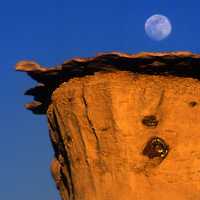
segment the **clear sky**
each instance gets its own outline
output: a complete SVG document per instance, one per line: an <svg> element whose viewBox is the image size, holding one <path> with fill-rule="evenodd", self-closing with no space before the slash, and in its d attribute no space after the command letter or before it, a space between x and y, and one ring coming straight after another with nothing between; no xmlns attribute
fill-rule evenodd
<svg viewBox="0 0 200 200"><path fill-rule="evenodd" d="M31 97L23 96L24 91L32 86L36 83L22 73L18 73L14 71L14 66L16 62L25 59L34 60L45 66L53 66L71 58L76 56L85 57L94 56L97 52L120 51L130 53L134 53L142 51L161 51L188 50L200 54L200 14L199 10L200 4L200 0L141 0L139 1L129 0L35 0L7 0L0 3L0 87L1 88L0 97L1 112L0 119L0 132L1 136L0 143L0 199L5 200L60 200L56 190L49 171L49 166L53 153L48 136L47 124L45 116L36 116L24 109L23 105L27 102L32 101ZM153 41L148 38L144 31L144 24L146 19L153 14L162 14L167 16L171 21L173 27L172 34L165 40L158 42Z"/></svg>

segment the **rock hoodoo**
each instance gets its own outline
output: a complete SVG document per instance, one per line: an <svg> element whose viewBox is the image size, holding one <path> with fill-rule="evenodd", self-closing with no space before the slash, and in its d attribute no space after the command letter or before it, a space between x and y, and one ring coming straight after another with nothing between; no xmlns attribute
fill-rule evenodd
<svg viewBox="0 0 200 200"><path fill-rule="evenodd" d="M77 58L66 62L62 65L50 68L45 68L32 61L24 61L17 63L16 70L25 72L39 84L24 93L33 96L34 102L26 104L26 108L30 110L35 114L47 114L48 124L51 142L55 152L55 157L51 164L51 171L62 200L160 200L166 200L170 199L179 200L200 200L200 187L199 183L200 175L200 127L199 123L200 119L200 55L187 52L143 53L129 55L116 52L98 55L93 58Z"/></svg>

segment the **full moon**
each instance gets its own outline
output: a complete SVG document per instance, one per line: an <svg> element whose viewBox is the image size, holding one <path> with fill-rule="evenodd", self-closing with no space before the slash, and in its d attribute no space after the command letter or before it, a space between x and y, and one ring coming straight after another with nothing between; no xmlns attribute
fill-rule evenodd
<svg viewBox="0 0 200 200"><path fill-rule="evenodd" d="M148 36L152 39L158 41L160 41L168 37L170 34L172 30L172 26L169 19L165 16L164 15L160 15L156 14L148 18L145 23L145 31Z"/></svg>

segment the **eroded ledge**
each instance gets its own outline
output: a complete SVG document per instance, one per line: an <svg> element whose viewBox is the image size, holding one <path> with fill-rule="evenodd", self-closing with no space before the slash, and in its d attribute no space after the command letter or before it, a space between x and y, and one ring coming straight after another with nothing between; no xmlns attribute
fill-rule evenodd
<svg viewBox="0 0 200 200"><path fill-rule="evenodd" d="M45 114L51 99L51 95L54 90L63 82L65 82L74 77L81 77L87 75L91 75L96 72L103 71L107 72L116 71L128 71L141 74L164 75L171 75L176 76L191 77L199 79L200 75L200 54L194 54L190 52L184 51L182 52L173 52L155 53L147 52L136 54L127 54L116 52L100 54L95 57L91 58L75 58L71 60L65 62L59 66L47 68L39 65L38 63L31 61L21 61L16 64L16 70L19 71L26 72L30 77L38 82L38 85L26 91L24 95L30 95L34 97L34 102L26 104L26 108L30 110L35 114Z"/></svg>

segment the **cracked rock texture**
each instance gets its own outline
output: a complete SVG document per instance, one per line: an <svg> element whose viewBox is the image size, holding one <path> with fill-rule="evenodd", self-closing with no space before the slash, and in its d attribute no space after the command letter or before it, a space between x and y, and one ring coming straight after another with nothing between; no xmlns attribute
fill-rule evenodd
<svg viewBox="0 0 200 200"><path fill-rule="evenodd" d="M170 199L179 200L200 200L200 142L199 138L200 104L200 92L199 71L200 56L189 52L174 52L170 53L145 53L133 55L114 53L99 56L89 59L75 59L55 68L44 68L36 63L23 61L17 64L17 69L26 72L40 84L25 93L34 96L35 102L28 104L27 108L31 110L36 114L47 114L50 137L55 153L55 157L51 164L51 171L57 187L63 200L166 200Z"/></svg>

